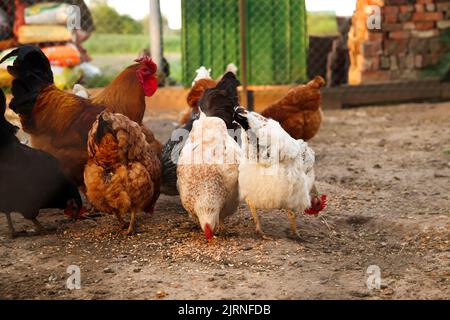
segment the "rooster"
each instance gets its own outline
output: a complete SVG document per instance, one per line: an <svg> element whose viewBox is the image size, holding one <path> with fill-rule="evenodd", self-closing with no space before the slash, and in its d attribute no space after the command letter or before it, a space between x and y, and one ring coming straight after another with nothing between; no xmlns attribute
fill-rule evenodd
<svg viewBox="0 0 450 320"><path fill-rule="evenodd" d="M144 133L140 126L123 115L104 111L98 117L89 134L88 145L89 158L84 173L87 197L97 210L116 215L122 228L127 228L126 234L132 236L135 232L136 214L142 211L152 213L160 192L161 167L160 156L160 144L155 140L149 142L149 135ZM127 213L131 213L130 224L126 225L123 218Z"/></svg>
<svg viewBox="0 0 450 320"><path fill-rule="evenodd" d="M314 171L315 155L312 149L308 147L307 143L301 140L295 140L282 128L278 122L263 117L257 113L249 112L241 108L236 108L235 119L245 130L242 134L243 159L239 167L239 183L241 200L246 201L250 209L256 225L256 232L265 238L257 213L257 209L283 209L287 211L293 233L298 236L296 219L298 211L310 214L317 214L324 209L324 197L319 197L315 184L315 175Z"/></svg>
<svg viewBox="0 0 450 320"><path fill-rule="evenodd" d="M38 233L46 233L47 231L37 220L40 209L65 209L65 213L72 217L81 217L84 211L81 198L76 185L70 179L64 175L55 158L46 153L29 147L20 143L15 134L18 128L10 124L4 117L6 109L6 100L2 90L0 90L0 205L0 211L6 214L10 234L12 238L20 235L15 231L10 213L16 212L21 213L24 218L32 221L36 228Z"/></svg>
<svg viewBox="0 0 450 320"><path fill-rule="evenodd" d="M227 128L234 130L238 128L233 118L234 112L234 107L238 105L238 94L237 89L240 83L236 78L234 74L230 72L224 75L221 81L212 88L208 89L209 97L204 97L202 92L202 99L198 103L203 113L207 116L220 118L224 121ZM169 195L178 195L177 182L177 160L191 130L194 122L199 116L199 112L192 112L188 121L183 127L177 129L172 133L172 137L165 145L162 154L163 171L162 186L162 193Z"/></svg>
<svg viewBox="0 0 450 320"><path fill-rule="evenodd" d="M241 154L239 146L228 133L226 125L222 119L215 117L208 117L202 112L199 120L195 121L188 140L181 153L177 168L178 182L178 188L183 206L194 220L198 222L208 241L212 240L213 236L223 225L224 219L236 212L239 204L238 171L238 164Z"/></svg>
<svg viewBox="0 0 450 320"><path fill-rule="evenodd" d="M31 142L32 146L52 154L61 164L65 173L69 176L79 185L83 186L83 173L87 158L87 141L88 133L97 117L103 111L122 112L139 123L142 119L143 113L145 109L144 94L151 95L156 91L156 80L154 76L156 68L153 62L147 57L142 58L139 63L128 68L119 75L117 79L98 96L90 100L57 89L53 82L53 76L48 59L39 48L32 46L23 46L13 51L1 60L0 63L11 57L17 57L13 65L8 67L8 71L14 78L12 88L13 97L10 106L13 111L19 114L23 130L31 136Z"/></svg>
<svg viewBox="0 0 450 320"><path fill-rule="evenodd" d="M284 130L288 132L293 139L308 141L314 137L319 131L322 122L323 114L321 108L321 96L320 89L326 84L322 77L318 76L307 84L298 86L290 90L285 97L270 106L263 111L261 115L279 122Z"/></svg>

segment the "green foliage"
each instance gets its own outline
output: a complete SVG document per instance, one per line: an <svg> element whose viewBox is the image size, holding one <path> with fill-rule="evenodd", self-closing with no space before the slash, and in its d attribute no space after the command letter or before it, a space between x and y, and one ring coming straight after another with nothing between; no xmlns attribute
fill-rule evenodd
<svg viewBox="0 0 450 320"><path fill-rule="evenodd" d="M127 15L121 15L113 8L105 4L100 3L92 7L91 11L96 28L96 32L101 33L131 34L142 34L143 30L143 26L142 23L135 20Z"/></svg>
<svg viewBox="0 0 450 320"><path fill-rule="evenodd" d="M338 29L335 12L308 12L307 19L308 35L338 35Z"/></svg>
<svg viewBox="0 0 450 320"><path fill-rule="evenodd" d="M446 47L446 53L444 53L437 64L424 69L422 76L426 78L432 78L441 79L445 77L450 71L450 29L447 29L441 34L440 39L441 43Z"/></svg>
<svg viewBox="0 0 450 320"><path fill-rule="evenodd" d="M94 33L88 41L83 44L89 53L93 55L98 54L136 54L136 56L145 48L149 48L149 36L141 34L132 35L128 34L127 35L121 34L106 34ZM181 53L181 39L178 32L164 34L164 54L177 53Z"/></svg>

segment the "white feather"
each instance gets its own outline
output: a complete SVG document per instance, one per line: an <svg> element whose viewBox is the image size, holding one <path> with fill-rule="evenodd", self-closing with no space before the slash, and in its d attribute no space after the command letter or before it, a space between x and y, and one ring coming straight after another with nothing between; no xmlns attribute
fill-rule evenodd
<svg viewBox="0 0 450 320"><path fill-rule="evenodd" d="M209 224L213 231L217 229L221 221L228 216L236 212L239 202L238 173L238 166L242 153L238 145L228 134L225 122L221 118L207 117L201 112L200 119L194 122L193 128L179 158L177 173L178 179L178 187L182 204L192 217L200 223L201 228L205 231L205 224Z"/></svg>
<svg viewBox="0 0 450 320"><path fill-rule="evenodd" d="M248 112L247 117L250 128L249 132L243 131L242 136L243 159L239 168L239 176L240 196L243 201L249 199L259 209L287 209L297 212L302 212L311 205L310 191L314 183L314 166L315 158L313 150L302 140L296 141L274 120L267 119L255 113Z"/></svg>
<svg viewBox="0 0 450 320"><path fill-rule="evenodd" d="M89 94L86 88L79 84L75 84L73 88L73 94L74 94L80 97L87 99L89 99Z"/></svg>
<svg viewBox="0 0 450 320"><path fill-rule="evenodd" d="M192 86L194 86L198 80L205 79L211 79L211 69L206 69L206 67L205 66L201 66L196 72L197 74L195 78L192 83Z"/></svg>

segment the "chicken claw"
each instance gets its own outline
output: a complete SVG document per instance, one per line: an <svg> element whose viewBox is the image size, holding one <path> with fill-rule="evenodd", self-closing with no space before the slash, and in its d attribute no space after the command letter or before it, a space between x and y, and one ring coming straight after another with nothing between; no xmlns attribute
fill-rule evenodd
<svg viewBox="0 0 450 320"><path fill-rule="evenodd" d="M293 211L289 210L287 210L287 214L291 224L291 229L295 237L296 236L299 238L301 238L301 236L297 228L297 222L296 220L297 216Z"/></svg>
<svg viewBox="0 0 450 320"><path fill-rule="evenodd" d="M36 229L38 235L45 235L50 233L56 231L56 228L48 228L48 229L42 226L42 224L35 218L36 219L32 219L32 221Z"/></svg>
<svg viewBox="0 0 450 320"><path fill-rule="evenodd" d="M265 240L274 240L270 237L266 236L262 230L261 225L258 214L257 215L257 210L250 199L247 198L246 201L249 208L251 212L253 218L256 225L256 232L259 236Z"/></svg>

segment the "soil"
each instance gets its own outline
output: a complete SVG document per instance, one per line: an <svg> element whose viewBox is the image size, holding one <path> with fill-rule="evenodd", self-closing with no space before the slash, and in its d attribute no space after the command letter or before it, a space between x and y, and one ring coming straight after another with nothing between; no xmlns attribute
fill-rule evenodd
<svg viewBox="0 0 450 320"><path fill-rule="evenodd" d="M310 142L317 155L316 173L320 191L328 195L328 207L320 217L301 216L298 221L301 239L291 237L287 216L280 212L260 212L264 230L273 240L263 240L256 235L248 209L243 205L238 213L226 223L226 232L208 244L198 228L185 213L178 197L161 196L153 216L139 215L139 234L132 237L122 235L113 216L103 215L79 222L71 222L59 211L42 212L39 218L44 225L57 227L50 235L9 239L5 216L0 214L0 298L5 299L450 299L450 103L431 104L427 103L330 111L325 111L326 120L319 135ZM167 140L179 113L149 113L147 123L162 141ZM81 289L71 291L66 288L67 268L72 264L81 268ZM368 290L368 266L379 266L381 273L381 288ZM15 214L16 229L32 231L32 224Z"/></svg>

